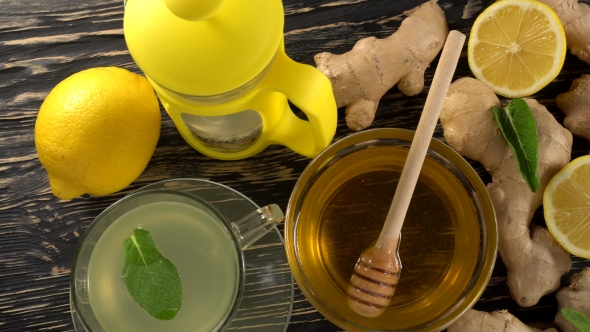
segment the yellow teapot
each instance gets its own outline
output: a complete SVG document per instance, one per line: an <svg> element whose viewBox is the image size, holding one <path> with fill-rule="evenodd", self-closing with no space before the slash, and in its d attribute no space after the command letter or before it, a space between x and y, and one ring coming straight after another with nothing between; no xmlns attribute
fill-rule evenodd
<svg viewBox="0 0 590 332"><path fill-rule="evenodd" d="M124 34L131 56L150 81L166 110L184 139L195 149L212 158L231 160L246 158L259 152L271 144L281 144L306 157L314 157L329 145L335 133L337 118L336 105L329 80L314 67L295 62L287 56L284 49L283 34L284 16L282 2L278 0L126 0L124 16ZM290 109L289 100L304 113L308 120L301 119Z"/></svg>

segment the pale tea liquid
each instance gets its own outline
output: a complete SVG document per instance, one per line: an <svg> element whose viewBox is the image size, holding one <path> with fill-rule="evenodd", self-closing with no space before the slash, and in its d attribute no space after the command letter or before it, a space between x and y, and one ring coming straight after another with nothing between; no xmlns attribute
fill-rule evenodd
<svg viewBox="0 0 590 332"><path fill-rule="evenodd" d="M356 262L363 251L371 246L378 238L394 194L407 153L404 149L396 147L376 147L357 152L338 161L316 179L302 206L295 237L297 253L306 281L329 310L343 319L377 330L409 330L419 322L427 324L449 308L466 290L478 263L478 250L481 239L480 229L477 223L477 213L469 196L464 188L453 174L430 158L426 160L412 199L402 230L400 257L402 264L401 277L391 304L380 317L368 318L358 315L348 307L346 291Z"/></svg>
<svg viewBox="0 0 590 332"><path fill-rule="evenodd" d="M162 194L162 201L149 203L136 207L122 215L109 227L98 241L91 256L88 269L88 289L90 303L94 314L105 331L213 331L228 314L235 300L238 289L239 259L232 238L226 229L212 216L193 204L167 200L167 194ZM122 280L123 242L139 227L149 231L157 247L164 257L168 258L178 269L182 283L182 305L174 320L164 321L153 318L133 300Z"/></svg>

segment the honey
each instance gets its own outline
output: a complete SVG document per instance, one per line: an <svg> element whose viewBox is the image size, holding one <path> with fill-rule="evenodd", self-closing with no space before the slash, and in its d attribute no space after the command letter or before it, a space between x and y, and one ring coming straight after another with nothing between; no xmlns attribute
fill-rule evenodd
<svg viewBox="0 0 590 332"><path fill-rule="evenodd" d="M453 171L453 166L440 161L436 154L429 154L424 163L402 230L400 256L402 264L401 277L391 304L381 316L368 318L357 314L348 307L346 290L356 262L363 251L371 246L378 237L386 216L408 152L408 146L394 145L390 146L374 146L356 151L334 161L310 180L296 209L298 213L293 236L295 253L301 274L297 281L315 307L337 324L348 328L357 326L359 330L427 330L461 300L473 286L481 272L481 247L486 235L479 222L480 216L472 194L466 186L467 180Z"/></svg>

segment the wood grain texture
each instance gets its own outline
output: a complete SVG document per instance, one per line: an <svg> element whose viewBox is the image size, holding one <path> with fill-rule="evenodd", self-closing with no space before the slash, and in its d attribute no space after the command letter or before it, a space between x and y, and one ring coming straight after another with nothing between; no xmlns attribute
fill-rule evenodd
<svg viewBox="0 0 590 332"><path fill-rule="evenodd" d="M123 0L90 0L84 1L58 0L0 0L0 331L73 331L69 309L69 281L72 258L80 237L93 219L104 209L130 192L154 181L180 177L192 177L219 182L243 193L261 206L274 203L285 209L296 180L310 160L279 146L271 146L258 155L241 161L217 161L204 156L191 148L181 137L163 109L161 136L155 153L143 174L125 190L105 197L84 196L70 201L60 201L52 195L46 173L37 158L34 142L34 128L37 112L44 98L56 84L71 74L87 68L113 65L140 72L127 51L122 30ZM313 65L313 55L323 51L342 53L348 51L358 39L370 36L385 37L397 30L407 11L424 1L358 0L284 0L286 52L296 61ZM510 297L506 283L506 269L499 259L489 285L475 308L481 310L507 309L524 322L544 325L553 320L556 310L555 295L544 296L534 308L521 309ZM416 129L420 112L425 100L427 89L415 97L405 97L394 87L381 100L373 127L396 127ZM568 54L563 71L552 83L534 96L562 122L564 115L555 107L554 96L568 90L572 80L590 71L590 66ZM296 288L292 315L287 331L340 331L337 327L322 317ZM450 28L467 34L477 14L490 4L491 0L440 1ZM588 154L590 142L575 137L573 157ZM471 76L464 49L455 77ZM343 110L339 110L339 120L335 140L351 134L344 123ZM565 286L570 275L590 264L586 259L574 258L573 271L562 279ZM425 74L426 86L430 85L436 64L436 59ZM490 177L478 163L470 161L485 182ZM534 222L543 225L543 215L541 209L535 213ZM439 124L434 137L443 138Z"/></svg>

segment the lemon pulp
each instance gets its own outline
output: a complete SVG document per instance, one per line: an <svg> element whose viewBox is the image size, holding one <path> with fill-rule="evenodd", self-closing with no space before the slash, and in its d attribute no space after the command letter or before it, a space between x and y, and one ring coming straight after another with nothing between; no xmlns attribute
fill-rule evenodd
<svg viewBox="0 0 590 332"><path fill-rule="evenodd" d="M590 259L590 155L578 158L571 162L563 169L555 175L549 183L545 190L543 199L544 214L548 229L560 244L569 252L577 256Z"/></svg>
<svg viewBox="0 0 590 332"><path fill-rule="evenodd" d="M468 44L468 61L473 74L497 94L510 98L528 96L538 91L552 81L560 71L565 58L566 48L565 34L559 18L551 8L541 2L526 0L501 0L491 5L478 16L472 28Z"/></svg>

